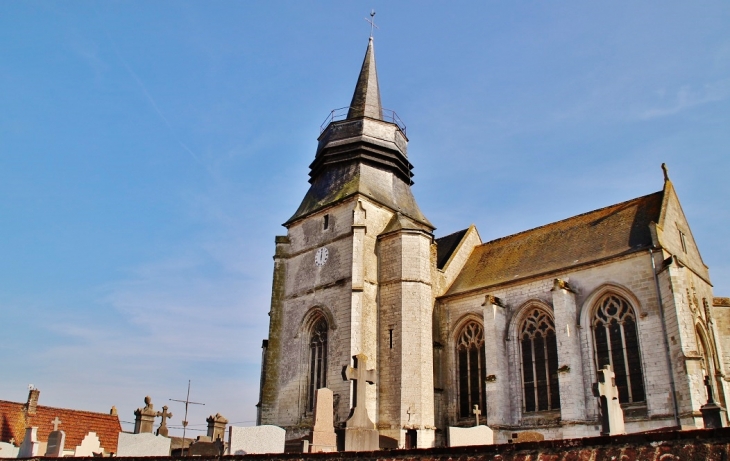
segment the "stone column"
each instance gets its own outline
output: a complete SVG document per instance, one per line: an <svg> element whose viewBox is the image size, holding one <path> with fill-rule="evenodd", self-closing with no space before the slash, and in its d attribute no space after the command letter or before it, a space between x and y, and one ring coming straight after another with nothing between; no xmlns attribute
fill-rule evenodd
<svg viewBox="0 0 730 461"><path fill-rule="evenodd" d="M558 366L558 375L560 392L561 418L562 422L571 422L584 421L586 417L585 386L583 378L583 369L580 337L577 326L577 319L578 311L575 298L575 293L565 281L555 278L552 293L557 344Z"/></svg>
<svg viewBox="0 0 730 461"><path fill-rule="evenodd" d="M482 413L486 416L486 424L491 427L497 427L510 423L510 403L512 399L509 393L508 355L505 340L505 334L507 326L507 316L503 301L495 296L491 295L486 295L482 308L484 326L486 371L487 377L485 385L487 405L486 412Z"/></svg>
<svg viewBox="0 0 730 461"><path fill-rule="evenodd" d="M157 414L151 401L151 397L148 396L144 398L145 407L135 410L135 425L134 432L135 434L144 433L152 433L155 419Z"/></svg>
<svg viewBox="0 0 730 461"><path fill-rule="evenodd" d="M215 441L219 438L224 441L225 437L225 431L228 420L218 413L214 415L209 416L206 420L208 424L207 436L212 440L210 441Z"/></svg>

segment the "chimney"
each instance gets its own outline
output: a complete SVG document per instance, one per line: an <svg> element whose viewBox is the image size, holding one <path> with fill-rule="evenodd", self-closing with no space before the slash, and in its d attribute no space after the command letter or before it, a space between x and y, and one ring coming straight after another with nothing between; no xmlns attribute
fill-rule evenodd
<svg viewBox="0 0 730 461"><path fill-rule="evenodd" d="M35 415L39 397L40 391L35 388L31 388L29 392L28 399L26 405L27 415Z"/></svg>

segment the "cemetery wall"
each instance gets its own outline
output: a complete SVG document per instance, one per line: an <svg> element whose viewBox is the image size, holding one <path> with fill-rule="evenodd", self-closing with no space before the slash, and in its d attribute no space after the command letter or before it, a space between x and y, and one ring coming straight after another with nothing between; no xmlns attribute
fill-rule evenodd
<svg viewBox="0 0 730 461"><path fill-rule="evenodd" d="M284 461L307 460L315 461L340 460L396 461L451 461L455 459L474 461L512 461L541 460L559 461L583 459L597 461L620 459L624 461L645 460L725 460L730 459L730 428L651 433L577 439L480 446L370 452L351 452L323 453L304 455L300 453L227 456L222 458L232 461ZM188 459L179 457L140 457L123 459L131 461L170 461ZM221 458L200 456L194 459L201 461L214 461ZM53 459L37 457L31 459L40 461Z"/></svg>

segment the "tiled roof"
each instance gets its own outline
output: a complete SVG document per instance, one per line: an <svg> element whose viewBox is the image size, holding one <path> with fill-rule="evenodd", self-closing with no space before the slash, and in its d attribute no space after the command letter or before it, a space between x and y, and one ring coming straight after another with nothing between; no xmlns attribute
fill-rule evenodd
<svg viewBox="0 0 730 461"><path fill-rule="evenodd" d="M557 222L485 243L475 248L460 274L445 296L481 288L485 288L507 282L571 267L652 247L652 239L649 226L650 222L658 222L662 206L663 190L656 193L576 216Z"/></svg>
<svg viewBox="0 0 730 461"><path fill-rule="evenodd" d="M18 447L24 439L26 427L38 427L38 440L42 442L47 441L49 435L53 430L52 422L57 416L62 422L58 428L66 433L65 449L73 449L78 446L89 432L95 432L99 438L101 446L108 453L117 451L117 445L118 435L122 430L118 416L116 415L77 410L50 407L38 405L34 415L25 416L25 404L0 400L0 441L9 442L11 438L15 438L15 443Z"/></svg>
<svg viewBox="0 0 730 461"><path fill-rule="evenodd" d="M437 247L437 268L442 270L453 253L469 229L468 228L436 239Z"/></svg>

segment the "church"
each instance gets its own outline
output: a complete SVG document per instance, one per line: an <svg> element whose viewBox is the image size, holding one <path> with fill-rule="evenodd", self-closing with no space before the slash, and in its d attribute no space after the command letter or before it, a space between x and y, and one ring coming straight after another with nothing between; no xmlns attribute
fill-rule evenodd
<svg viewBox="0 0 730 461"><path fill-rule="evenodd" d="M669 428L703 428L700 407L708 401L708 389L724 410L730 386L730 298L714 298L708 269L702 259L665 166L662 187L657 174L657 192L485 243L474 226L436 239L435 226L421 211L411 190L413 176L405 128L395 113L382 109L373 44L371 36L349 108L341 114L334 111L323 126L309 174L310 187L296 212L285 222L286 235L276 236L269 334L263 347L258 423L285 427L288 439L304 438L312 429L316 390L325 387L333 392L335 427L343 428L353 407L364 407L378 434L381 448L444 446L448 427L474 426L475 410L494 433L494 443L506 443L521 432L540 433L546 440L598 436L601 428L598 398L592 393L599 369L611 365L627 433ZM373 370L373 382L356 383L342 377L344 366Z"/></svg>

